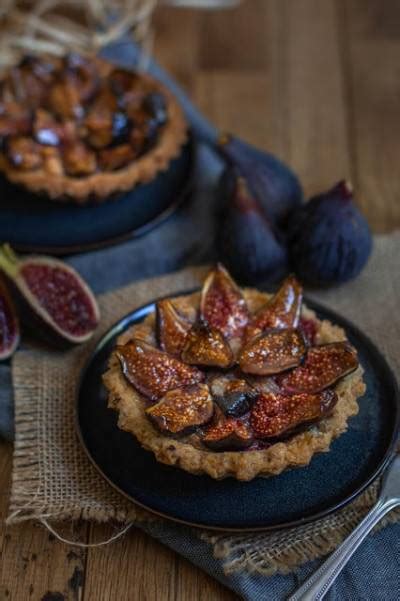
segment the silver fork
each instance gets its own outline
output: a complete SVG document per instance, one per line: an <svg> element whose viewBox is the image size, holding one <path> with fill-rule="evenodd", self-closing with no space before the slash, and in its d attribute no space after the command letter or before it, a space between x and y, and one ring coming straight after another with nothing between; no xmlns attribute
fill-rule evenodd
<svg viewBox="0 0 400 601"><path fill-rule="evenodd" d="M396 456L387 469L384 475L378 501L355 529L317 570L301 586L293 595L289 597L287 601L320 601L325 595L332 584L369 532L387 513L400 504L400 454Z"/></svg>

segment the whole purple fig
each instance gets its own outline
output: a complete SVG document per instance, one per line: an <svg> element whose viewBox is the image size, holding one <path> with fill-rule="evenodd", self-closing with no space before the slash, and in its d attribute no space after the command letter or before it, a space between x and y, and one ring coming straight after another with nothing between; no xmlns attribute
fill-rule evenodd
<svg viewBox="0 0 400 601"><path fill-rule="evenodd" d="M372 247L372 239L368 223L353 201L353 193L351 185L345 181L341 181L327 192L315 196L306 204L291 215L288 228L290 255L293 267L298 277L305 283L320 286L327 286L344 282L355 278L360 272L368 260Z"/></svg>
<svg viewBox="0 0 400 601"><path fill-rule="evenodd" d="M299 180L295 175L285 164L269 153L261 151L231 135L222 135L217 146L218 150L228 162L239 170L246 183L249 190L269 219L276 225L281 226L285 224L290 212L301 205L303 197L302 189Z"/></svg>
<svg viewBox="0 0 400 601"><path fill-rule="evenodd" d="M236 176L234 191L224 217L221 223L218 239L221 260L236 279L242 283L274 282L279 280L288 272L288 262L287 249L282 243L277 233L251 194L247 186L246 180L240 176Z"/></svg>

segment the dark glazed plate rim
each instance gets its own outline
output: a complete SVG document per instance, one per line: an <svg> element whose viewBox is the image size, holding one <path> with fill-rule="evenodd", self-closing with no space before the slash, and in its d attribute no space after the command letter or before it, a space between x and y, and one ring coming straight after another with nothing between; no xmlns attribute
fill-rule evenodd
<svg viewBox="0 0 400 601"><path fill-rule="evenodd" d="M197 146L192 132L189 129L187 145L190 158L190 162L187 175L184 184L177 194L173 195L174 199L165 209L149 221L138 227L127 231L121 234L93 242L58 246L34 244L13 243L13 247L19 252L26 253L38 253L59 256L71 255L98 250L119 244L145 235L165 222L174 214L189 196L193 189L197 150ZM118 209L118 198L107 202L115 202ZM96 210L96 204L93 204L93 210ZM139 186L144 186L147 184L139 184Z"/></svg>
<svg viewBox="0 0 400 601"><path fill-rule="evenodd" d="M234 532L275 531L307 524L326 517L346 506L367 489L369 485L381 475L388 465L396 452L400 427L400 399L399 388L393 372L387 362L374 343L354 324L334 311L312 300L305 298L304 300L308 307L349 331L367 348L379 364L379 371L383 374L382 379L389 381L393 391L393 405L395 409L395 415L392 423L390 440L378 464L352 492L346 495L342 499L323 510L306 517L271 525L247 527L221 527L198 522L192 522L160 511L140 502L113 482L104 472L99 464L95 460L86 444L79 417L80 393L89 369L96 360L98 355L113 339L124 331L132 324L142 320L153 309L156 302L164 297L160 297L128 313L114 324L104 335L93 350L82 371L78 382L75 407L75 422L78 438L89 460L104 479L123 496L135 504L159 516L174 522L198 528L205 528L217 531ZM180 296L196 292L194 289L174 294L174 296Z"/></svg>

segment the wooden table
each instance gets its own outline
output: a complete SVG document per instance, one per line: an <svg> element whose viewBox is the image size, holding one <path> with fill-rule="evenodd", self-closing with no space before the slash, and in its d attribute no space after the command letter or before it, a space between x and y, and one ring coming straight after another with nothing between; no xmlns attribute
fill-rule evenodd
<svg viewBox="0 0 400 601"><path fill-rule="evenodd" d="M156 56L188 90L204 112L223 129L234 131L245 139L278 155L294 167L303 181L307 195L325 189L341 178L350 177L355 186L357 200L376 232L389 231L400 226L400 190L399 167L400 143L400 3L393 0L246 0L239 9L227 12L204 13L162 8L156 18ZM29 600L142 601L233 599L238 598L173 552L136 530L112 545L87 551L58 543L43 527L33 524L1 530L0 600L25 601ZM2 518L6 515L11 466L11 445L0 444L0 509ZM111 532L110 527L81 524L72 534L92 542L107 538ZM68 524L63 529L65 536L72 535Z"/></svg>

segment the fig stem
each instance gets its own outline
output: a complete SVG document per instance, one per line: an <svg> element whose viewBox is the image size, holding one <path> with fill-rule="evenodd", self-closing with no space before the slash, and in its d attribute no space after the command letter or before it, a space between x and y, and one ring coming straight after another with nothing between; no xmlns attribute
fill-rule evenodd
<svg viewBox="0 0 400 601"><path fill-rule="evenodd" d="M1 246L0 251L0 269L6 274L13 279L17 275L19 267L19 260L16 254L8 243L6 243Z"/></svg>

